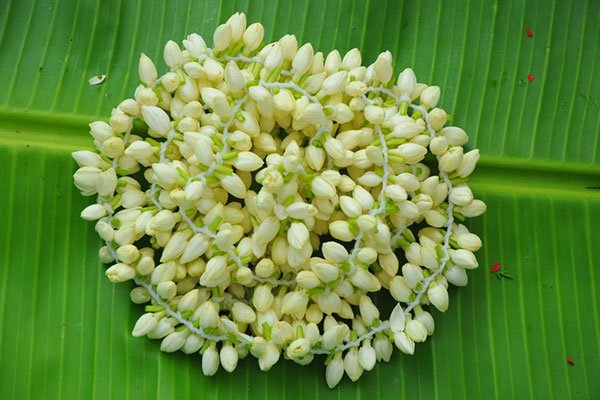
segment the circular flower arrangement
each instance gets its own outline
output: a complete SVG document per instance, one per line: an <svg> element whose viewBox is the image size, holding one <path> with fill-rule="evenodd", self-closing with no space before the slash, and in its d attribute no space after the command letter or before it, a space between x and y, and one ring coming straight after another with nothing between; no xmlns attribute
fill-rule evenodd
<svg viewBox="0 0 600 400"><path fill-rule="evenodd" d="M263 46L264 29L258 22L246 27L246 15L237 13L215 30L212 50L197 33L183 41L184 51L172 40L164 48L164 60L171 70L159 77L152 61L143 53L139 62L140 81L133 98L122 101L107 122L98 121L89 125L98 152L78 151L72 155L80 167L74 175L75 186L86 196L97 195L97 202L82 210L82 218L96 221L96 230L105 243L99 253L102 262L112 264L105 273L112 282L134 281L131 300L147 308L135 325L132 335L160 339L162 352L201 353L203 373L213 376L220 366L231 373L248 353L257 358L261 370L268 370L282 357L304 365L321 353L325 356L327 385L334 387L345 374L354 381L380 361L389 361L394 347L410 355L434 330L431 306L443 312L448 308L448 284L467 285L467 270L479 266L473 252L479 249L482 241L459 222L484 213L486 204L475 199L466 182L480 156L478 150L463 151L468 138L463 128L447 126L448 114L437 106L441 88L418 83L412 69L406 68L394 81L391 54L385 51L368 67L362 66L360 52L353 48L342 57L335 49L325 57L308 43L300 47L292 34ZM384 289L397 304L389 315L383 315L371 297Z"/></svg>

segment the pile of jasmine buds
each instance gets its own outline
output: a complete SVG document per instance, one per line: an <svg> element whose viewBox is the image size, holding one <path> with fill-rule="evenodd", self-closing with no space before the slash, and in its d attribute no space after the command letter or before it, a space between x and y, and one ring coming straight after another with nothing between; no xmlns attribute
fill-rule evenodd
<svg viewBox="0 0 600 400"><path fill-rule="evenodd" d="M392 55L386 51L367 67L363 66L359 49L350 50L342 57L336 49L325 56L308 43L300 46L293 35L286 35L276 42L263 45L264 28L259 22L246 26L246 16L238 12L215 30L212 50L198 34L190 34L182 47L170 40L164 48L164 59L170 71L159 77L154 63L143 53L139 61L140 84L132 97L115 107L108 122L96 121L89 126L98 152L78 151L72 155L80 167L74 175L75 186L86 196L97 196L97 202L82 210L82 219L96 222L95 229L105 243L98 253L102 263L112 264L105 273L112 282L134 281L131 300L147 307L133 329L133 335L161 339L161 351L202 354L202 372L213 376L221 366L230 373L248 353L257 358L261 370L268 370L283 357L305 366L317 355L325 355L327 385L335 387L345 374L354 382L379 361L389 361L395 344L402 353L413 354L416 344L434 333L432 307L444 312L448 307L448 285L466 286L468 270L479 266L473 252L480 248L482 242L460 222L485 212L485 203L475 199L466 182L480 156L478 150L464 151L468 136L461 127L445 126L449 115L437 106L441 88L419 83L409 67L393 80ZM390 315L382 315L371 296L382 290L388 291L396 304Z"/></svg>

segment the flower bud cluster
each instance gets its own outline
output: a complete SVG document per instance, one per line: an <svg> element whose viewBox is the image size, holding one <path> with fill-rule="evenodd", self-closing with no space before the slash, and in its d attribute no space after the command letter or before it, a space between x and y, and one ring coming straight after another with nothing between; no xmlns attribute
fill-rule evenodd
<svg viewBox="0 0 600 400"><path fill-rule="evenodd" d="M95 229L105 243L99 254L102 261L111 265L105 273L112 282L134 281L137 287L131 291L131 301L148 306L133 328L133 335L161 339L161 351L202 354L202 372L211 376L221 367L230 373L247 354L257 357L261 370L268 370L283 357L305 366L319 354L327 354L326 380L332 388L346 375L354 381L380 361L389 361L394 347L411 355L417 342L423 342L435 329L431 310L447 311L449 303L448 285L466 286L468 278L466 271L479 266L474 255L482 241L459 221L485 213L485 204L476 198L466 182L479 158L478 150L464 151L468 136L462 128L447 125L448 115L439 106L440 88L419 83L409 67L394 78L391 53L385 52L366 68L357 48L345 54L316 52L310 43L300 46L293 34L263 46L264 29L258 22L247 26L245 14L237 13L215 30L212 50L198 34L189 35L182 46L171 40L165 45L163 56L169 71L160 77L152 60L143 53L139 61L140 83L133 96L114 109L108 122L96 121L89 126L97 152L79 151L72 154L80 168L74 174L75 185L85 196L97 195L97 202L83 209L81 218L96 222ZM390 316L382 315L371 295L385 289L397 304Z"/></svg>

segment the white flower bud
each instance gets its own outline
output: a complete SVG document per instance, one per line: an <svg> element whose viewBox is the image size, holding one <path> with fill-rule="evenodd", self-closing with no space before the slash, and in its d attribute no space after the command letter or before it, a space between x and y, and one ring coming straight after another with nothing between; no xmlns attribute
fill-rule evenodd
<svg viewBox="0 0 600 400"><path fill-rule="evenodd" d="M127 148L124 153L125 155L134 159L137 161L146 161L154 154L154 150L152 146L148 142L139 140L141 141L136 141L131 143Z"/></svg>
<svg viewBox="0 0 600 400"><path fill-rule="evenodd" d="M152 313L145 313L137 320L132 332L132 336L136 337L140 337L146 335L156 327L159 321L159 319L156 314Z"/></svg>
<svg viewBox="0 0 600 400"><path fill-rule="evenodd" d="M153 163L152 166L152 171L154 172L155 178L156 183L163 187L168 188L172 187L178 184L181 180L178 171L171 165L160 163Z"/></svg>
<svg viewBox="0 0 600 400"><path fill-rule="evenodd" d="M234 302L231 310L233 319L237 322L249 324L254 322L256 319L256 315L250 306L240 301Z"/></svg>
<svg viewBox="0 0 600 400"><path fill-rule="evenodd" d="M311 184L311 188L314 195L322 197L331 198L336 196L336 191L333 185L326 180L319 176L318 176L313 179Z"/></svg>
<svg viewBox="0 0 600 400"><path fill-rule="evenodd" d="M373 347L376 353L377 359L379 361L389 362L393 351L393 347L389 340L388 340L387 336L377 335L373 341Z"/></svg>
<svg viewBox="0 0 600 400"><path fill-rule="evenodd" d="M466 217L475 217L480 215L485 212L487 207L483 201L475 199L469 205L461 207L458 211Z"/></svg>
<svg viewBox="0 0 600 400"><path fill-rule="evenodd" d="M447 121L448 117L446 112L442 109L438 108L435 108L429 112L428 116L428 120L431 127L436 131L442 128Z"/></svg>
<svg viewBox="0 0 600 400"><path fill-rule="evenodd" d="M385 195L392 200L397 203L405 201L408 198L406 190L401 186L399 185L390 185L386 187L385 191Z"/></svg>
<svg viewBox="0 0 600 400"><path fill-rule="evenodd" d="M271 333L273 342L278 345L281 346L286 342L294 337L294 332L292 326L288 322L282 321L277 321L272 327Z"/></svg>
<svg viewBox="0 0 600 400"><path fill-rule="evenodd" d="M365 342L362 346L359 351L358 355L358 359L361 367L366 371L370 371L374 368L376 361L376 353L374 349L369 342Z"/></svg>
<svg viewBox="0 0 600 400"><path fill-rule="evenodd" d="M420 96L421 105L428 109L435 107L438 104L440 95L440 88L437 86L429 86L424 89Z"/></svg>
<svg viewBox="0 0 600 400"><path fill-rule="evenodd" d="M245 87L245 81L243 76L236 62L232 60L228 62L225 68L225 80L228 85L231 92L237 94L241 93L241 92Z"/></svg>
<svg viewBox="0 0 600 400"><path fill-rule="evenodd" d="M377 220L373 215L367 214L366 214L359 216L357 219L357 224L359 228L360 231L367 234L372 233L376 230L378 225Z"/></svg>
<svg viewBox="0 0 600 400"><path fill-rule="evenodd" d="M89 124L91 137L92 136L97 142L101 143L106 140L110 138L115 136L115 133L112 127L107 123L103 121L96 121Z"/></svg>
<svg viewBox="0 0 600 400"><path fill-rule="evenodd" d="M177 285L172 281L165 281L167 282L163 282L159 283L156 289L157 294L163 299L170 301L176 295L177 289Z"/></svg>
<svg viewBox="0 0 600 400"><path fill-rule="evenodd" d="M457 169L460 165L463 155L463 147L452 147L441 156L439 160L439 170L446 172L451 172Z"/></svg>
<svg viewBox="0 0 600 400"><path fill-rule="evenodd" d="M459 247L470 251L474 252L480 249L482 245L481 239L477 235L470 233L464 233L466 234L456 235L455 240Z"/></svg>
<svg viewBox="0 0 600 400"><path fill-rule="evenodd" d="M167 262L176 258L180 256L183 252L188 244L188 240L191 234L186 231L181 231L173 234L167 243L160 258L160 262Z"/></svg>
<svg viewBox="0 0 600 400"><path fill-rule="evenodd" d="M344 246L336 242L330 241L322 244L322 251L323 255L327 260L335 263L339 263L347 260L349 256L348 252Z"/></svg>
<svg viewBox="0 0 600 400"><path fill-rule="evenodd" d="M224 78L224 69L222 65L217 61L211 58L209 58L204 61L203 68L204 73L209 81L216 82L220 83Z"/></svg>
<svg viewBox="0 0 600 400"><path fill-rule="evenodd" d="M295 36L290 34L286 34L278 41L281 46L284 60L288 61L292 61L298 50L298 45L297 40Z"/></svg>
<svg viewBox="0 0 600 400"><path fill-rule="evenodd" d="M183 45L193 57L198 58L202 57L206 53L207 47L205 42L203 38L199 35L195 33L193 33L189 35L188 34L187 39L183 40Z"/></svg>
<svg viewBox="0 0 600 400"><path fill-rule="evenodd" d="M346 355L344 358L344 369L349 378L354 382L359 379L363 372L363 369L359 362L358 353L357 348L353 347L348 350Z"/></svg>
<svg viewBox="0 0 600 400"><path fill-rule="evenodd" d="M324 95L333 95L342 92L347 82L348 76L347 71L338 71L329 76L323 81L322 86L322 91Z"/></svg>
<svg viewBox="0 0 600 400"><path fill-rule="evenodd" d="M272 345L267 345L264 352L260 355L258 359L259 363L259 368L263 371L268 371L275 364L276 364L280 357L280 350L276 346Z"/></svg>
<svg viewBox="0 0 600 400"><path fill-rule="evenodd" d="M237 351L230 344L226 344L221 348L220 353L220 359L222 367L228 372L233 372L237 366L238 361L239 357Z"/></svg>
<svg viewBox="0 0 600 400"><path fill-rule="evenodd" d="M448 305L449 301L447 289L443 285L439 284L432 284L428 290L427 293L428 298L430 301L439 311L444 312L448 309Z"/></svg>
<svg viewBox="0 0 600 400"><path fill-rule="evenodd" d="M448 143L446 137L442 136L437 136L431 140L429 145L431 152L435 155L440 156L445 153L448 149Z"/></svg>
<svg viewBox="0 0 600 400"><path fill-rule="evenodd" d="M259 156L252 152L244 151L239 153L237 158L233 165L236 168L242 171L248 171L250 172L255 171L262 167L264 163L262 159Z"/></svg>
<svg viewBox="0 0 600 400"><path fill-rule="evenodd" d="M254 23L249 26L243 34L243 40L245 47L245 52L250 53L259 48L263 40L264 36L264 28L262 24L258 23Z"/></svg>
<svg viewBox="0 0 600 400"><path fill-rule="evenodd" d="M353 198L361 205L362 209L366 211L373 209L375 200L374 199L370 192L369 192L361 186L356 186L353 192Z"/></svg>
<svg viewBox="0 0 600 400"><path fill-rule="evenodd" d="M335 281L339 277L339 272L338 267L328 263L324 262L316 262L311 264L311 268L318 276L322 281L327 283Z"/></svg>
<svg viewBox="0 0 600 400"><path fill-rule="evenodd" d="M456 250L449 250L452 262L456 265L462 267L466 269L474 269L478 267L478 263L475 256L471 251L463 249Z"/></svg>
<svg viewBox="0 0 600 400"><path fill-rule="evenodd" d="M266 56L264 63L264 67L267 71L271 71L281 66L283 62L283 52L280 43L273 43Z"/></svg>
<svg viewBox="0 0 600 400"><path fill-rule="evenodd" d="M365 291L370 292L375 292L381 290L381 284L375 276L369 272L359 267L354 274L350 278L352 284Z"/></svg>
<svg viewBox="0 0 600 400"><path fill-rule="evenodd" d="M390 284L390 292L392 296L396 301L401 302L408 302L411 293L412 293L411 289L406 282L405 278L402 276L394 276L390 281L389 286Z"/></svg>
<svg viewBox="0 0 600 400"><path fill-rule="evenodd" d="M232 32L231 25L227 24L222 24L217 27L213 35L214 51L219 52L224 50L229 47L232 40Z"/></svg>
<svg viewBox="0 0 600 400"><path fill-rule="evenodd" d="M175 41L169 40L166 44L164 48L163 56L166 64L173 69L177 68L181 66L183 61L183 56L181 50L179 46Z"/></svg>
<svg viewBox="0 0 600 400"><path fill-rule="evenodd" d="M246 197L246 187L244 183L240 177L236 174L230 174L232 175L227 175L220 179L220 183L223 188L229 193L235 197L242 199Z"/></svg>
<svg viewBox="0 0 600 400"><path fill-rule="evenodd" d="M317 210L312 204L308 204L303 202L297 202L293 203L286 208L286 212L290 218L298 219L303 220L313 216L317 214Z"/></svg>
<svg viewBox="0 0 600 400"><path fill-rule="evenodd" d="M326 368L326 381L329 388L332 389L340 382L343 376L344 372L344 363L341 352L337 352L333 358L329 363Z"/></svg>
<svg viewBox="0 0 600 400"><path fill-rule="evenodd" d="M439 228L443 227L446 223L446 218L440 211L436 210L428 210L423 213L423 215L427 223L430 225L434 227Z"/></svg>
<svg viewBox="0 0 600 400"><path fill-rule="evenodd" d="M168 115L165 111L158 107L154 106L142 106L142 115L144 120L148 125L151 129L161 136L166 136L171 128L171 122Z"/></svg>
<svg viewBox="0 0 600 400"><path fill-rule="evenodd" d="M466 286L468 282L468 277L464 268L458 266L452 265L448 265L444 273L444 275L448 282L456 286Z"/></svg>
<svg viewBox="0 0 600 400"><path fill-rule="evenodd" d="M305 338L300 338L295 340L288 346L286 350L286 354L288 358L294 361L300 360L309 353L310 349L310 342Z"/></svg>
<svg viewBox="0 0 600 400"><path fill-rule="evenodd" d="M206 238L203 233L197 233L190 239L180 258L180 263L187 263L195 259L203 254L209 248L210 244Z"/></svg>
<svg viewBox="0 0 600 400"><path fill-rule="evenodd" d="M392 62L392 54L388 51L386 51L380 54L379 54L374 64L374 70L378 81L385 85L389 82L391 78L393 73Z"/></svg>
<svg viewBox="0 0 600 400"><path fill-rule="evenodd" d="M104 220L100 220L95 224L95 229L98 234L102 240L109 241L109 242L113 240L114 236L114 230L111 225Z"/></svg>
<svg viewBox="0 0 600 400"><path fill-rule="evenodd" d="M162 340L160 348L161 351L169 353L174 352L180 350L184 346L186 339L189 334L189 331L177 331L168 335Z"/></svg>
<svg viewBox="0 0 600 400"><path fill-rule="evenodd" d="M200 327L204 328L219 327L220 321L217 305L211 301L204 301L199 307L195 313L199 322Z"/></svg>
<svg viewBox="0 0 600 400"><path fill-rule="evenodd" d="M332 237L339 240L346 242L352 241L354 238L354 234L351 232L348 221L336 221L329 224L329 231Z"/></svg>
<svg viewBox="0 0 600 400"><path fill-rule="evenodd" d="M290 246L296 249L300 249L307 243L309 239L309 231L303 223L295 222L291 224L290 228L287 232L287 239Z"/></svg>
<svg viewBox="0 0 600 400"><path fill-rule="evenodd" d="M394 342L397 348L404 353L410 355L414 354L415 344L413 340L409 338L405 332L394 333Z"/></svg>
<svg viewBox="0 0 600 400"><path fill-rule="evenodd" d="M140 260L135 267L135 269L137 273L143 276L150 275L154 269L155 263L153 257L143 256Z"/></svg>
<svg viewBox="0 0 600 400"><path fill-rule="evenodd" d="M135 276L135 269L128 265L123 263L117 263L107 269L105 273L109 280L114 283L118 283L127 281L133 279Z"/></svg>
<svg viewBox="0 0 600 400"><path fill-rule="evenodd" d="M417 85L416 78L414 71L410 68L405 68L399 75L397 81L398 90L400 95L403 96L412 97L412 93L414 92Z"/></svg>
<svg viewBox="0 0 600 400"><path fill-rule="evenodd" d="M367 326L373 326L374 320L379 318L379 311L372 301L368 296L364 295L359 298L359 307L360 313L364 321Z"/></svg>
<svg viewBox="0 0 600 400"><path fill-rule="evenodd" d="M271 288L265 285L257 286L254 291L253 296L252 303L257 311L261 312L265 312L270 309L271 305L273 304L274 298L273 294L271 292Z"/></svg>
<svg viewBox="0 0 600 400"><path fill-rule="evenodd" d="M72 157L80 167L89 167L100 168L107 167L110 165L101 158L99 154L89 151L82 150L84 151L76 151L71 153Z"/></svg>
<svg viewBox="0 0 600 400"><path fill-rule="evenodd" d="M281 314L287 314L291 315L295 319L301 319L304 317L309 299L305 291L296 290L286 293L282 301L281 310Z"/></svg>
<svg viewBox="0 0 600 400"><path fill-rule="evenodd" d="M219 355L216 349L214 344L207 348L202 356L202 371L205 376L213 376L217 371L219 367Z"/></svg>
<svg viewBox="0 0 600 400"><path fill-rule="evenodd" d="M424 325L420 322L414 319L412 319L407 321L406 326L406 333L409 338L415 342L424 342L427 337L427 331Z"/></svg>
<svg viewBox="0 0 600 400"><path fill-rule="evenodd" d="M173 280L175 278L177 267L173 262L168 262L170 263L161 264L156 267L152 272L151 281L152 284L157 285L162 282L169 281Z"/></svg>
<svg viewBox="0 0 600 400"><path fill-rule="evenodd" d="M319 286L323 283L321 281L318 277L314 272L310 271L300 271L296 277L296 282L303 288L308 290Z"/></svg>
<svg viewBox="0 0 600 400"><path fill-rule="evenodd" d="M163 338L174 331L173 327L177 321L173 318L161 318L156 327L147 334L149 339L159 339Z"/></svg>
<svg viewBox="0 0 600 400"><path fill-rule="evenodd" d="M407 263L402 266L402 273L406 283L409 287L414 289L418 283L422 281L424 278L423 272L419 266L409 263Z"/></svg>
<svg viewBox="0 0 600 400"><path fill-rule="evenodd" d="M103 205L99 204L93 204L89 206L82 210L80 216L83 220L94 221L99 219L107 215L107 210Z"/></svg>
<svg viewBox="0 0 600 400"><path fill-rule="evenodd" d="M363 211L360 204L354 198L347 196L340 196L339 203L340 201L340 207L346 216L350 218L355 218L361 215Z"/></svg>
<svg viewBox="0 0 600 400"><path fill-rule="evenodd" d="M373 171L367 171L367 172L358 178L358 183L365 187L369 187L370 188L378 186L382 183L383 178Z"/></svg>
<svg viewBox="0 0 600 400"><path fill-rule="evenodd" d="M184 295L180 300L177 306L179 312L194 311L197 307L199 303L199 289L193 289Z"/></svg>
<svg viewBox="0 0 600 400"><path fill-rule="evenodd" d="M238 282L242 285L246 286L250 284L253 280L253 277L252 270L246 267L238 268L236 272L236 278Z"/></svg>
<svg viewBox="0 0 600 400"><path fill-rule="evenodd" d="M188 335L183 346L181 350L186 354L192 354L198 352L201 348L204 342L203 338L195 334L191 334L189 335Z"/></svg>
<svg viewBox="0 0 600 400"><path fill-rule="evenodd" d="M130 244L119 247L116 252L118 259L127 264L131 264L135 262L139 257L139 253L138 248L133 245Z"/></svg>
<svg viewBox="0 0 600 400"><path fill-rule="evenodd" d="M200 278L200 283L202 286L211 287L218 286L228 281L230 277L230 273L227 267L227 260L225 256L212 257L207 263L205 271Z"/></svg>
<svg viewBox="0 0 600 400"><path fill-rule="evenodd" d="M381 125L385 118L385 111L381 107L374 105L367 105L364 109L364 114L367 121L374 125Z"/></svg>
<svg viewBox="0 0 600 400"><path fill-rule="evenodd" d="M362 60L360 51L356 48L353 48L346 53L343 58L341 67L348 71L361 66Z"/></svg>
<svg viewBox="0 0 600 400"><path fill-rule="evenodd" d="M348 326L344 324L340 324L333 327L331 327L324 332L322 342L322 347L326 350L330 350L341 344L349 332Z"/></svg>
<svg viewBox="0 0 600 400"><path fill-rule="evenodd" d="M456 146L461 146L468 142L468 136L464 130L460 127L448 126L450 127L445 127L440 131L440 135L444 136L447 140L449 145Z"/></svg>
<svg viewBox="0 0 600 400"><path fill-rule="evenodd" d="M306 43L299 49L294 57L292 64L293 72L299 76L304 75L309 69L311 67L314 55L314 51L312 46L310 43Z"/></svg>
<svg viewBox="0 0 600 400"><path fill-rule="evenodd" d="M323 166L325 159L325 151L310 144L306 149L305 154L305 159L310 168L316 171L320 171Z"/></svg>
<svg viewBox="0 0 600 400"><path fill-rule="evenodd" d="M377 259L377 251L374 249L370 247L365 247L360 250L357 254L357 259L358 257L359 261L367 265L373 264Z"/></svg>
<svg viewBox="0 0 600 400"><path fill-rule="evenodd" d="M324 66L325 72L328 74L332 74L336 72L340 68L341 64L341 57L338 51L339 50L333 50L327 55Z"/></svg>
<svg viewBox="0 0 600 400"><path fill-rule="evenodd" d="M449 195L449 201L459 206L466 206L472 203L474 199L473 193L469 187L465 185L461 185L453 188Z"/></svg>
<svg viewBox="0 0 600 400"><path fill-rule="evenodd" d="M476 164L480 157L479 149L474 149L464 154L462 158L459 166L456 172L459 177L468 177L472 173L475 168Z"/></svg>
<svg viewBox="0 0 600 400"><path fill-rule="evenodd" d="M173 92L179 87L180 83L179 78L175 72L169 72L162 76L160 83L161 82L162 86L167 92L171 93Z"/></svg>
<svg viewBox="0 0 600 400"><path fill-rule="evenodd" d="M139 61L139 65L138 69L140 79L146 86L153 87L158 76L158 74L155 66L151 59L145 54L141 53Z"/></svg>
<svg viewBox="0 0 600 400"><path fill-rule="evenodd" d="M279 231L280 223L278 219L274 217L269 217L262 222L259 226L255 228L253 236L253 240L258 244L265 245L272 241L277 235Z"/></svg>
<svg viewBox="0 0 600 400"><path fill-rule="evenodd" d="M96 191L99 195L107 197L112 195L116 188L117 182L117 177L114 168L111 168L102 172L97 175L96 187Z"/></svg>
<svg viewBox="0 0 600 400"><path fill-rule="evenodd" d="M237 43L238 41L242 39L242 36L246 28L246 14L238 12L232 15L226 22L231 28L231 38L233 43Z"/></svg>
<svg viewBox="0 0 600 400"><path fill-rule="evenodd" d="M405 143L398 146L397 150L393 150L392 152L397 154L402 157L407 164L414 164L420 162L425 156L427 152L426 148L420 145L413 143Z"/></svg>
<svg viewBox="0 0 600 400"><path fill-rule="evenodd" d="M209 105L209 107L213 109L216 114L222 117L228 117L231 113L231 108L224 93L217 89L210 87L205 87L201 89L201 95L204 102Z"/></svg>

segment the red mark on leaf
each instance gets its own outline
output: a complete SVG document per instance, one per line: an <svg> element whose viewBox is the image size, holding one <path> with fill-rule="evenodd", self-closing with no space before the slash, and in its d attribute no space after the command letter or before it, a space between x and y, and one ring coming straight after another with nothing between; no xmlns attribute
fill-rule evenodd
<svg viewBox="0 0 600 400"><path fill-rule="evenodd" d="M533 74L529 74L527 78L529 82L533 82L534 78L534 75Z"/></svg>
<svg viewBox="0 0 600 400"><path fill-rule="evenodd" d="M498 263L500 262L496 262L491 268L491 272L494 273L498 272L501 268L500 264Z"/></svg>
<svg viewBox="0 0 600 400"><path fill-rule="evenodd" d="M567 359L567 363L574 366L574 361L572 357L568 357Z"/></svg>
<svg viewBox="0 0 600 400"><path fill-rule="evenodd" d="M531 28L527 27L526 29L526 33L529 38L533 37L533 30L532 32Z"/></svg>

